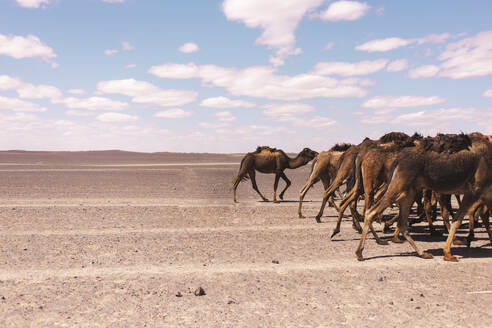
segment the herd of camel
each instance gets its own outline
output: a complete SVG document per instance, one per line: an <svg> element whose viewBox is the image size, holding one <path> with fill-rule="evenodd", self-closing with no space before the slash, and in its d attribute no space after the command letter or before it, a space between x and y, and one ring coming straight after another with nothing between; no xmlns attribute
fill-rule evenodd
<svg viewBox="0 0 492 328"><path fill-rule="evenodd" d="M417 212L426 217L431 235L439 234L434 228L435 206L439 204L448 235L444 248L444 261L458 261L451 253L451 244L464 243L454 236L466 214L470 219L469 234L466 241L469 246L473 236L473 230L475 219L482 218L492 244L492 233L489 223L489 209L492 209L492 136L482 134L478 132L467 134L439 134L434 137L425 137L416 133L412 136L399 132L391 132L376 140L367 138L359 145L337 144L328 151L318 153L306 147L293 159L281 150L266 146L258 147L255 152L247 153L242 160L239 173L233 185L234 202L236 202L236 190L240 182L249 178L253 188L264 201L268 201L260 192L256 183L255 171L275 174L273 201L277 203L277 188L280 177L286 182L286 186L278 196L282 200L285 192L291 183L283 171L287 168L294 169L302 166L313 160L310 176L307 182L300 192L298 215L302 219L302 201L307 191L321 179L325 190L320 210L315 219L319 223L327 202L338 211L337 225L332 234L332 238L339 232L342 218L347 207L349 207L353 222L353 227L361 233L360 243L355 252L358 260L363 261L363 251L367 233L370 229L378 244L387 245L387 241L380 238L373 227L373 219L381 221L382 214L387 208L396 204L400 211L392 218L384 223L385 231L397 220L397 224L392 241L401 243L400 234L407 240L421 258L430 259L432 255L419 249L408 232L410 211L413 204L418 203ZM363 227L360 226L361 216L357 210L357 200L364 198L363 219ZM459 208L454 213L451 205L451 195L455 195ZM342 198L338 208L334 201L335 191ZM346 186L343 197L339 190L342 185Z"/></svg>

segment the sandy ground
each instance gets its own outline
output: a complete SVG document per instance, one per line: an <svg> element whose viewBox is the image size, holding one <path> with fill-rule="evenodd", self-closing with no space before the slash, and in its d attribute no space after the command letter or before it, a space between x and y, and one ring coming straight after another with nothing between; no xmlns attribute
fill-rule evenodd
<svg viewBox="0 0 492 328"><path fill-rule="evenodd" d="M0 327L309 327L313 326L380 327L492 327L492 248L482 227L476 229L476 239L470 249L459 246L452 250L461 259L457 264L442 261L442 249L445 237L430 237L425 223L412 226L412 233L420 247L436 255L431 261L418 258L407 243L378 246L370 236L365 249L366 262L357 262L354 253L359 238L348 219L344 220L340 234L331 242L329 238L337 214L329 207L320 225L313 219L320 205L322 189L320 183L307 194L304 209L307 219L297 219L297 195L309 175L309 167L285 171L293 184L286 194L286 201L278 204L260 202L249 181L241 183L238 190L239 205L232 202L231 185L238 168L240 155L103 152L60 153L11 151L0 153ZM271 199L274 176L258 174L259 188ZM193 291L202 286L207 295L195 296ZM442 230L442 221L436 224ZM464 227L459 234L466 235Z"/></svg>

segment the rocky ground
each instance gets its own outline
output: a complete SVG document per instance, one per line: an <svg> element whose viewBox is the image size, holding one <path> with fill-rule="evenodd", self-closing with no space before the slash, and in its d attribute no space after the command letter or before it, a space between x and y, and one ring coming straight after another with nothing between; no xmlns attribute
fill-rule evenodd
<svg viewBox="0 0 492 328"><path fill-rule="evenodd" d="M425 223L412 226L412 233L419 246L436 256L431 260L418 259L408 243L378 246L370 235L364 251L366 262L357 262L354 253L360 236L351 228L350 219L344 219L340 235L329 241L337 214L331 207L326 210L320 225L313 219L319 208L322 191L320 183L307 193L304 209L307 219L297 218L298 193L309 176L309 167L285 171L293 183L281 204L260 202L248 181L241 183L238 190L238 205L232 202L231 186L241 159L239 155L103 152L78 152L68 153L0 151L0 327L301 327L305 326L388 327L492 327L492 248L483 227L477 228L472 248L457 246L452 251L461 258L457 264L442 261L442 248L446 237L430 237ZM258 174L259 188L271 199L273 176ZM205 295L195 297L195 290L203 288ZM466 235L466 226L460 230L460 235Z"/></svg>

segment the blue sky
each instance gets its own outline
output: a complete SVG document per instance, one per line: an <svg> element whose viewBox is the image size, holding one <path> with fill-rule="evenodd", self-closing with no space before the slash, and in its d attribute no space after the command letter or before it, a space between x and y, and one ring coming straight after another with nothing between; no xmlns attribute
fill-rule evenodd
<svg viewBox="0 0 492 328"><path fill-rule="evenodd" d="M359 142L366 136L375 138L388 131L419 132L432 135L438 132L480 131L492 135L492 29L490 17L491 1L365 1L281 0L162 1L152 0L2 0L0 4L0 149L59 150L85 150L118 149L138 151L247 152L259 145L269 145L295 152L307 146L317 150L329 149L334 142Z"/></svg>

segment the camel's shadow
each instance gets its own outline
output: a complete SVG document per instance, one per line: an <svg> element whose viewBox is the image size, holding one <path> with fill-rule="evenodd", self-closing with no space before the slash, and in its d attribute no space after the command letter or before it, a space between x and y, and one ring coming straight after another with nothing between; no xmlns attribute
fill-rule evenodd
<svg viewBox="0 0 492 328"><path fill-rule="evenodd" d="M452 247L451 251L453 255L459 256L463 258L488 258L492 257L492 249L487 249L480 247L475 248L473 247L469 248L460 246L458 247ZM408 257L413 256L418 257L417 252L405 252L399 254L381 255L369 257L366 257L365 260L370 260L386 258ZM444 257L443 248L436 248L434 249L429 249L423 250L431 254L435 257Z"/></svg>

